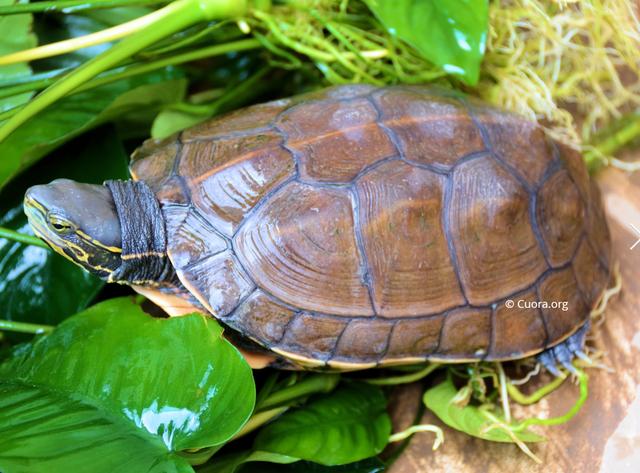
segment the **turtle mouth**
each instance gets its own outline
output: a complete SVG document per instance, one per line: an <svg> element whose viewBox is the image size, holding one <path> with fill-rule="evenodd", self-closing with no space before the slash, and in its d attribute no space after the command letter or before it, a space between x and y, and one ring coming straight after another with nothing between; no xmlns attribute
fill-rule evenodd
<svg viewBox="0 0 640 473"><path fill-rule="evenodd" d="M35 235L41 239L55 251L68 258L71 256L64 252L64 241L57 235L48 228L46 216L47 212L43 205L33 198L28 193L25 197L23 205L29 224Z"/></svg>

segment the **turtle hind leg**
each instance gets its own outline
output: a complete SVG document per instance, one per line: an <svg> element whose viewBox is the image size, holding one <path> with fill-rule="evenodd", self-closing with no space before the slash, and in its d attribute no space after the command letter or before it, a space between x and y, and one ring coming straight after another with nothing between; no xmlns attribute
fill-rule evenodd
<svg viewBox="0 0 640 473"><path fill-rule="evenodd" d="M590 322L588 321L582 326L576 332L564 341L553 347L546 350L537 356L538 361L551 373L555 376L560 376L562 375L558 368L559 364L573 374L577 374L572 362L576 356L588 362L592 362L583 351L586 335L590 327Z"/></svg>

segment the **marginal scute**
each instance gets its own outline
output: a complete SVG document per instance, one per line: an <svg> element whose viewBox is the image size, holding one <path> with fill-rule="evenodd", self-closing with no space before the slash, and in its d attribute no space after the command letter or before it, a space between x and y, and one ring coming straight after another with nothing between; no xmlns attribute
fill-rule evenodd
<svg viewBox="0 0 640 473"><path fill-rule="evenodd" d="M362 97L347 101L327 101L306 103L292 108L280 116L276 125L287 137L286 146L298 156L300 177L306 181L329 182L349 182L368 166L382 159L393 156L396 152L394 145L377 123L377 112L371 103Z"/></svg>
<svg viewBox="0 0 640 473"><path fill-rule="evenodd" d="M371 320L353 319L346 327L339 339L334 353L332 357L332 361L340 361L365 363L368 362L377 362L384 354L388 344L389 336L393 323L390 321L379 319Z"/></svg>
<svg viewBox="0 0 640 473"><path fill-rule="evenodd" d="M179 171L190 187L193 204L204 212L216 228L227 236L231 236L249 211L272 189L292 176L295 170L295 164L290 153L283 148L280 136L273 132L266 132L248 136L223 138L215 140L195 142L184 149L180 162Z"/></svg>
<svg viewBox="0 0 640 473"><path fill-rule="evenodd" d="M382 363L392 363L393 361L411 358L416 358L425 359L437 350L442 326L444 319L444 315L440 315L410 319L397 320L391 335L388 348Z"/></svg>
<svg viewBox="0 0 640 473"><path fill-rule="evenodd" d="M529 211L529 194L514 177L501 167L493 158L485 157L464 162L454 170L451 200L448 207L451 234L457 255L460 279L469 303L476 305L485 305L531 286L547 267L545 259L532 229Z"/></svg>
<svg viewBox="0 0 640 473"><path fill-rule="evenodd" d="M538 298L535 290L531 289L512 298L513 307L508 307L504 301L498 303L494 310L493 321L493 327L494 333L493 342L488 359L510 359L521 358L539 350L546 345L546 332L541 311L537 306Z"/></svg>
<svg viewBox="0 0 640 473"><path fill-rule="evenodd" d="M449 357L462 360L466 359L471 360L484 358L488 354L490 341L491 327L491 309L462 308L450 311L445 315L440 344L437 354L438 357Z"/></svg>
<svg viewBox="0 0 640 473"><path fill-rule="evenodd" d="M348 318L326 317L313 314L301 314L294 319L292 323L288 326L282 341L276 347L282 351L292 352L305 357L323 361L327 361L331 356L335 348L337 339L344 329L349 320Z"/></svg>
<svg viewBox="0 0 640 473"><path fill-rule="evenodd" d="M525 119L516 115L484 106L480 111L476 111L474 114L486 131L489 140L488 147L502 160L509 165L533 188L540 183L548 166L552 163L554 156L553 146L543 129L534 122Z"/></svg>
<svg viewBox="0 0 640 473"><path fill-rule="evenodd" d="M409 87L380 89L371 96L381 113L381 123L390 130L397 138L400 149L405 159L419 163L432 165L446 169L451 168L461 157L484 150L484 145L479 130L460 102L440 94L426 95Z"/></svg>
<svg viewBox="0 0 640 473"><path fill-rule="evenodd" d="M198 261L221 252L227 248L227 244L224 238L219 235L205 219L190 207L176 206L164 206L163 211L167 233L170 237L168 239L169 255L173 264L176 269L182 269Z"/></svg>
<svg viewBox="0 0 640 473"><path fill-rule="evenodd" d="M578 288L574 274L570 267L562 270L553 271L539 283L538 292L540 302L547 305L542 310L548 333L548 346L553 346L566 338L586 322L589 316L589 308L585 304Z"/></svg>
<svg viewBox="0 0 640 473"><path fill-rule="evenodd" d="M574 272L578 285L584 296L589 307L587 310L591 310L595 306L602 291L606 286L609 280L609 269L603 267L589 240L585 237L582 241L573 261Z"/></svg>
<svg viewBox="0 0 640 473"><path fill-rule="evenodd" d="M444 176L401 162L390 162L381 165L363 176L357 183L360 222L364 246L370 269L374 303L378 314L385 317L416 316L439 313L447 309L463 304L464 300L450 256L442 224Z"/></svg>
<svg viewBox="0 0 640 473"><path fill-rule="evenodd" d="M178 275L187 288L191 292L217 317L223 317L232 312L244 298L248 296L255 288L254 284L239 264L232 252L228 250L221 253L200 259L189 266L177 271Z"/></svg>
<svg viewBox="0 0 640 473"><path fill-rule="evenodd" d="M171 205L175 204L184 205L188 205L190 201L189 194L182 179L177 175L172 174L168 178L164 180L162 184L156 193L156 197L161 204L161 205L166 204Z"/></svg>
<svg viewBox="0 0 640 473"><path fill-rule="evenodd" d="M132 155L129 169L132 176L135 180L140 180L144 181L156 192L163 190L162 186L164 182L170 175L174 166L174 162L179 150L179 146L176 135L173 135L163 140L151 139L146 140L141 147L136 150Z"/></svg>
<svg viewBox="0 0 640 473"><path fill-rule="evenodd" d="M264 292L258 289L249 297L233 312L231 316L223 319L225 323L237 330L251 334L251 337L260 343L266 345L273 345L279 342L283 338L287 325L295 314L293 310L267 296Z"/></svg>
<svg viewBox="0 0 640 473"><path fill-rule="evenodd" d="M590 199L590 179L582 155L577 151L561 143L556 143L559 154L559 158L562 164L568 171L575 184L578 188L584 201L589 203Z"/></svg>
<svg viewBox="0 0 640 473"><path fill-rule="evenodd" d="M220 136L224 137L232 134L251 133L255 130L259 130L270 127L272 123L280 112L291 106L292 101L289 99L282 99L261 104L255 105L232 112L215 119L204 122L186 130L182 133L181 137L182 143L189 143L202 140L209 140Z"/></svg>
<svg viewBox="0 0 640 473"><path fill-rule="evenodd" d="M280 189L246 221L235 236L234 243L244 267L251 273L257 284L285 302L303 309L347 316L372 316L373 312L361 269L362 265L357 249L351 198L347 189L317 188L293 181Z"/></svg>
<svg viewBox="0 0 640 473"><path fill-rule="evenodd" d="M552 266L557 267L565 264L570 261L584 232L586 213L580 193L566 170L560 170L546 180L537 195L537 222Z"/></svg>
<svg viewBox="0 0 640 473"><path fill-rule="evenodd" d="M589 216L588 220L589 226L587 233L589 239L594 249L597 253L601 262L609 271L611 268L611 237L604 212L602 197L599 188L593 180L591 183L589 207Z"/></svg>
<svg viewBox="0 0 640 473"><path fill-rule="evenodd" d="M377 88L374 86L363 84L348 84L350 85L335 86L306 93L296 96L293 102L296 104L306 101L333 100L346 100L364 96L369 94Z"/></svg>

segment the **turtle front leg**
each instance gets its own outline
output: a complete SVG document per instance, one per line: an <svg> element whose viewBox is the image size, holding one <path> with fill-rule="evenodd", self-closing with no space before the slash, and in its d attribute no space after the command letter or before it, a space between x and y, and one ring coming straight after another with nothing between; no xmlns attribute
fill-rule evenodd
<svg viewBox="0 0 640 473"><path fill-rule="evenodd" d="M546 350L537 356L537 358L547 370L555 376L561 376L561 372L558 369L558 363L572 373L577 374L572 362L576 356L588 362L592 362L583 351L586 335L590 327L590 321L588 321L582 326L576 332L564 341L553 347Z"/></svg>

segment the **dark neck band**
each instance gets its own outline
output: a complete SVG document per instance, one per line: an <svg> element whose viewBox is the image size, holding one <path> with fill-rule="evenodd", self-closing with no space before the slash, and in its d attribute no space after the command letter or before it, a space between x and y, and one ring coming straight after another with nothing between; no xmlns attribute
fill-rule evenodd
<svg viewBox="0 0 640 473"><path fill-rule="evenodd" d="M146 183L139 181L127 181L111 180L105 182L105 186L111 191L122 232L122 265L110 274L108 281L144 285L154 285L170 279L173 273L173 269L166 254L167 240L163 215L158 202L153 192Z"/></svg>

